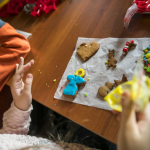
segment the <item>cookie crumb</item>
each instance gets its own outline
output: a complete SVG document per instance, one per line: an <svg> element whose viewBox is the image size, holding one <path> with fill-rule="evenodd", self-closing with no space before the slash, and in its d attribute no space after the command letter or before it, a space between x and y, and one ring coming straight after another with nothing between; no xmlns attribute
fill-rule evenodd
<svg viewBox="0 0 150 150"><path fill-rule="evenodd" d="M100 73L103 74L103 72Z"/></svg>
<svg viewBox="0 0 150 150"><path fill-rule="evenodd" d="M89 94L85 93L85 97L89 96L87 95Z"/></svg>
<svg viewBox="0 0 150 150"><path fill-rule="evenodd" d="M56 82L56 79L54 79L53 82Z"/></svg>
<svg viewBox="0 0 150 150"><path fill-rule="evenodd" d="M90 79L91 78L88 78L88 82Z"/></svg>

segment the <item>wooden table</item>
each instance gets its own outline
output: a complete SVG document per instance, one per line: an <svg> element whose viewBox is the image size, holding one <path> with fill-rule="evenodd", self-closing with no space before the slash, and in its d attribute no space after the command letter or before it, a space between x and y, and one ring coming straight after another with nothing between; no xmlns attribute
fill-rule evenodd
<svg viewBox="0 0 150 150"><path fill-rule="evenodd" d="M117 138L117 134L119 126L115 116L109 111L67 102L54 99L54 95L60 80L63 74L75 48L76 43L78 37L100 38L113 37L121 38L122 37L148 37L150 34L150 29L149 25L150 21L150 15L144 15L136 14L133 18L130 24L128 31L125 30L123 23L124 16L128 7L132 4L132 0L127 1L125 0L66 0L59 4L56 11L52 12L48 15L44 14L39 18L35 18L22 12L17 16L4 19L17 29L32 33L32 37L30 39L31 51L26 58L24 62L28 62L31 58L35 60L35 64L28 72L32 73L34 77L34 80L32 88L33 98L37 101L62 115L68 118L90 130L99 135L115 143ZM54 79L58 80L54 83L52 82ZM10 85L10 81L6 84Z"/></svg>

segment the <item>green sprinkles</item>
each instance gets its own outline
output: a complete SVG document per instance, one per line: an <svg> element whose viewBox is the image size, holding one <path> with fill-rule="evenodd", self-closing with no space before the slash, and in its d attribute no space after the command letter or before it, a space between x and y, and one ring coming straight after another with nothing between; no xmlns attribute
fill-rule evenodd
<svg viewBox="0 0 150 150"><path fill-rule="evenodd" d="M85 97L89 96L87 95L89 94L85 93Z"/></svg>
<svg viewBox="0 0 150 150"><path fill-rule="evenodd" d="M73 60L74 59L71 59L71 63Z"/></svg>
<svg viewBox="0 0 150 150"><path fill-rule="evenodd" d="M74 24L77 25L77 24L78 23Z"/></svg>

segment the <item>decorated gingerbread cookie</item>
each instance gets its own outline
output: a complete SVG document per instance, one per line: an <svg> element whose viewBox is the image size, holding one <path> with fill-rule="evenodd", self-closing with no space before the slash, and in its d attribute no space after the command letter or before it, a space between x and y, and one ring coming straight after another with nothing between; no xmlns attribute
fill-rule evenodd
<svg viewBox="0 0 150 150"><path fill-rule="evenodd" d="M122 79L123 80L114 80L114 81L117 86L127 81L128 81L127 78L127 77L124 73Z"/></svg>
<svg viewBox="0 0 150 150"><path fill-rule="evenodd" d="M74 75L68 75L67 78L69 82L65 89L64 88L63 95L69 98L75 98L77 94L78 90L78 85L85 85L86 83L86 82L82 77Z"/></svg>
<svg viewBox="0 0 150 150"><path fill-rule="evenodd" d="M132 46L136 46L136 45L132 39L131 41L127 41L126 44L126 45L123 49L123 55L127 55L128 52Z"/></svg>
<svg viewBox="0 0 150 150"><path fill-rule="evenodd" d="M107 82L106 81L105 86L101 86L98 90L99 95L104 98L110 91L111 90L113 89L114 85L113 83Z"/></svg>
<svg viewBox="0 0 150 150"><path fill-rule="evenodd" d="M144 52L144 54L142 56L143 66L146 72L150 73L150 46L148 47L143 50Z"/></svg>
<svg viewBox="0 0 150 150"><path fill-rule="evenodd" d="M89 44L87 43L83 43L79 46L77 50L77 54L81 57L83 61L86 61L87 60L97 52L100 46L101 45L97 42L93 42Z"/></svg>
<svg viewBox="0 0 150 150"><path fill-rule="evenodd" d="M109 50L109 56L108 63L108 67L112 67L110 66L116 67L117 60L114 58L115 54L115 50L113 49L114 50Z"/></svg>
<svg viewBox="0 0 150 150"><path fill-rule="evenodd" d="M81 68L79 69L75 72L76 77L78 74L78 76L83 77L85 76L85 70Z"/></svg>

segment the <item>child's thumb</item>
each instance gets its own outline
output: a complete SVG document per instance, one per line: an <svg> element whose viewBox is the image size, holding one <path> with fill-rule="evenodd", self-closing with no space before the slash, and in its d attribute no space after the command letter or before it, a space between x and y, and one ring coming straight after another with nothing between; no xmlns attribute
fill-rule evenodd
<svg viewBox="0 0 150 150"><path fill-rule="evenodd" d="M24 88L24 92L27 94L31 94L31 90L33 78L33 75L31 74L27 74Z"/></svg>
<svg viewBox="0 0 150 150"><path fill-rule="evenodd" d="M122 117L121 122L124 126L127 122L131 122L131 123L136 121L135 118L136 120L135 111L135 110L132 103L131 96L130 92L128 91L127 91L123 93L122 96L121 103L122 101Z"/></svg>

